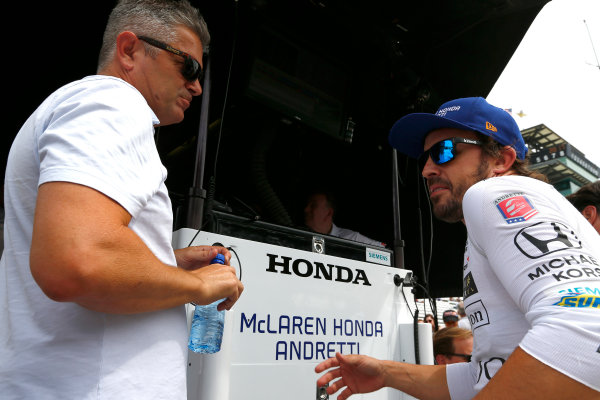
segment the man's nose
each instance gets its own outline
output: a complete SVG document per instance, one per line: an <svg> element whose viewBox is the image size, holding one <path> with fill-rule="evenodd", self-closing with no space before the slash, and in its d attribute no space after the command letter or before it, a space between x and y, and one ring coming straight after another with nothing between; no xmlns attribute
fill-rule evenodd
<svg viewBox="0 0 600 400"><path fill-rule="evenodd" d="M186 87L190 92L193 96L198 96L202 94L202 87L199 80L197 78L196 80L192 82L187 82Z"/></svg>
<svg viewBox="0 0 600 400"><path fill-rule="evenodd" d="M439 169L438 165L433 162L430 156L427 156L427 158L422 170L422 176L426 178L430 177L431 176L439 175Z"/></svg>

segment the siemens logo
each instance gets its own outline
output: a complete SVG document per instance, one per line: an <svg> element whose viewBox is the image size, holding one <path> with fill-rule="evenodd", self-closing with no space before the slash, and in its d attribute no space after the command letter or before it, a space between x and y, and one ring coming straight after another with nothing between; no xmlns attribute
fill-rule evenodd
<svg viewBox="0 0 600 400"><path fill-rule="evenodd" d="M360 284L370 286L371 285L364 270L360 269L352 269L348 267L330 264L326 264L319 262L313 262L303 259L296 259L294 260L290 257L271 254L267 254L269 261L269 265L266 272L279 273L289 275L295 275L302 278L308 278L321 279L345 283Z"/></svg>
<svg viewBox="0 0 600 400"><path fill-rule="evenodd" d="M376 250L376 249L367 248L366 251L366 261L389 266L391 265L391 258L390 253L385 252Z"/></svg>
<svg viewBox="0 0 600 400"><path fill-rule="evenodd" d="M375 253L369 253L369 258L371 259L375 259L383 261L389 261L389 257L386 255L379 254Z"/></svg>

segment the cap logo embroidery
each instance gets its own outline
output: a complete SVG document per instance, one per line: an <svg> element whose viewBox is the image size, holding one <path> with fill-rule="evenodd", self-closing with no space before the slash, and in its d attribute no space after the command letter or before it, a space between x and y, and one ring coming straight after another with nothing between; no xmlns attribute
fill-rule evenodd
<svg viewBox="0 0 600 400"><path fill-rule="evenodd" d="M447 107L443 109L438 110L436 114L437 116L441 116L441 117L445 116L448 112L455 111L459 111L461 107L459 106L450 106L452 107Z"/></svg>
<svg viewBox="0 0 600 400"><path fill-rule="evenodd" d="M494 132L497 132L497 128L489 122L486 122L486 130L490 130Z"/></svg>

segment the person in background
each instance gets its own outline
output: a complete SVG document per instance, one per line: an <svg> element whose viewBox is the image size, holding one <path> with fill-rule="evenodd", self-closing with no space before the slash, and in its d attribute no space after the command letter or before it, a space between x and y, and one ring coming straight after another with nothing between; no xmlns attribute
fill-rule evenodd
<svg viewBox="0 0 600 400"><path fill-rule="evenodd" d="M339 353L316 366L315 372L324 374L316 380L319 387L328 384L327 394L339 393L337 399L344 400L354 394L371 392L388 386L420 399L600 399L600 329L599 297L600 276L596 271L600 257L600 237L581 214L543 176L528 168L526 147L518 125L506 111L490 104L481 97L451 100L441 105L436 113L415 113L404 116L393 125L389 142L400 152L419 161L436 218L449 223L463 222L468 233L463 266L463 301L472 323L474 345L471 362L442 365L420 365L376 359L362 354L343 355Z"/></svg>
<svg viewBox="0 0 600 400"><path fill-rule="evenodd" d="M444 311L442 317L444 324L444 328L458 327L458 319L459 321L458 315L456 311L452 309L451 309Z"/></svg>
<svg viewBox="0 0 600 400"><path fill-rule="evenodd" d="M203 19L187 0L120 0L113 9L107 23L96 74L68 84L51 94L22 126L10 149L5 178L5 246L0 268L0 396L4 400L29 399L186 399L186 373L188 330L184 304L188 303L207 304L224 298L218 309L231 309L244 289L230 265L208 264L220 252L229 264L230 252L222 247L194 246L175 251L172 247L172 208L165 182L167 176L154 142L155 127L181 122L193 98L201 94L202 55L211 39ZM73 62L73 54L61 53L65 62Z"/></svg>
<svg viewBox="0 0 600 400"><path fill-rule="evenodd" d="M567 198L583 215L600 235L600 180L584 185L574 193L567 196Z"/></svg>
<svg viewBox="0 0 600 400"><path fill-rule="evenodd" d="M457 327L450 328L446 328L439 331L433 336L433 344L434 358L437 365L443 365L470 361L473 348L473 336L471 331L469 330Z"/></svg>
<svg viewBox="0 0 600 400"><path fill-rule="evenodd" d="M427 323L431 324L432 328L433 333L434 332L436 331L436 327L435 318L432 314L426 314L424 320L425 323Z"/></svg>
<svg viewBox="0 0 600 400"><path fill-rule="evenodd" d="M304 222L307 227L318 233L334 236L359 242L370 245L385 247L385 244L369 238L357 232L336 226L333 221L336 208L334 195L325 191L315 191L309 195L304 210Z"/></svg>

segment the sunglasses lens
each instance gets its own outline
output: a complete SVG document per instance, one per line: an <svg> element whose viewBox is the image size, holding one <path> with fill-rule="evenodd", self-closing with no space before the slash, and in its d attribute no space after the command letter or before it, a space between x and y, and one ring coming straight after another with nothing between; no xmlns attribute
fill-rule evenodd
<svg viewBox="0 0 600 400"><path fill-rule="evenodd" d="M191 82L193 82L199 79L202 80L202 70L199 63L194 59L190 57L186 57L183 67L182 76L183 74L184 78Z"/></svg>
<svg viewBox="0 0 600 400"><path fill-rule="evenodd" d="M429 157L430 157L435 164L440 165L448 162L455 158L455 145L453 139L446 139L434 144L431 148L423 153L418 160L419 166L421 170L423 169Z"/></svg>
<svg viewBox="0 0 600 400"><path fill-rule="evenodd" d="M443 164L453 159L455 155L455 150L454 143L450 140L444 140L437 143L430 149L430 153L433 161L437 164Z"/></svg>

